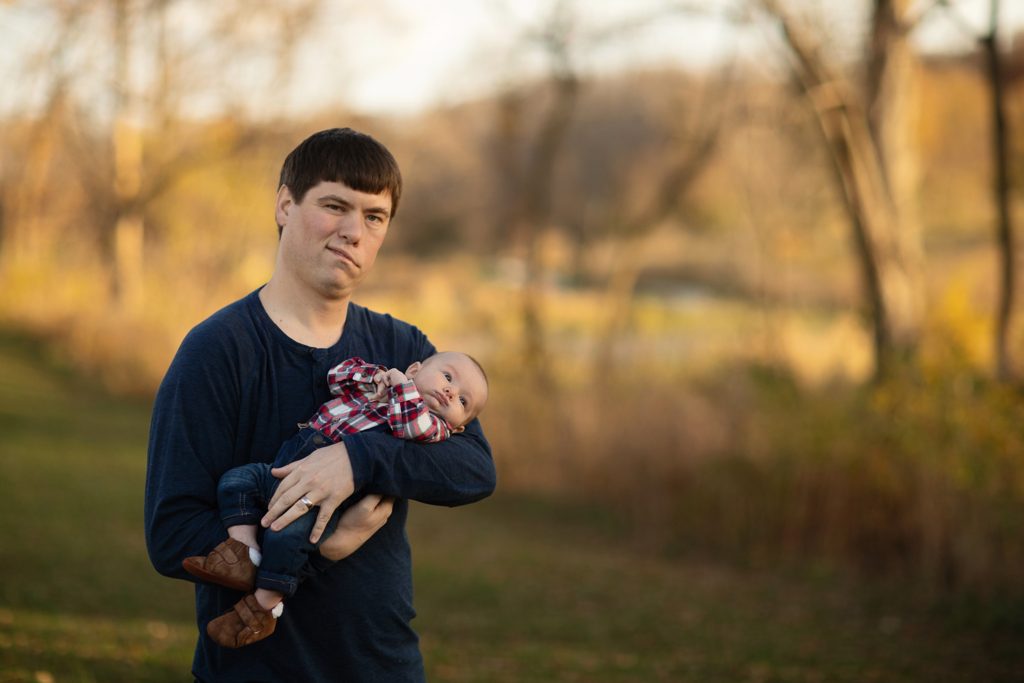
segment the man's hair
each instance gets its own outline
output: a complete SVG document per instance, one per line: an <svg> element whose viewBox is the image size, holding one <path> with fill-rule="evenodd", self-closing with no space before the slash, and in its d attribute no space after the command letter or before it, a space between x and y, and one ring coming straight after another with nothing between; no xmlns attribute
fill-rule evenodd
<svg viewBox="0 0 1024 683"><path fill-rule="evenodd" d="M396 213L402 190L402 177L396 160L386 147L372 137L349 128L334 128L318 132L305 139L286 157L281 170L279 186L287 186L295 202L300 204L309 190L321 182L339 182L357 191L375 194L389 192L391 200L391 217Z"/></svg>

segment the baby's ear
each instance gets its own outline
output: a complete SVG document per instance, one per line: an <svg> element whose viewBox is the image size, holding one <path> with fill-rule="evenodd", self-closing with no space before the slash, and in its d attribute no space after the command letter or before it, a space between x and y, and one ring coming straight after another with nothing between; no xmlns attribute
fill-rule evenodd
<svg viewBox="0 0 1024 683"><path fill-rule="evenodd" d="M454 434L460 433L464 431L465 427L463 426L458 426L460 427L453 428L449 431Z"/></svg>
<svg viewBox="0 0 1024 683"><path fill-rule="evenodd" d="M413 362L407 369L404 374L409 378L414 377L422 366L421 362Z"/></svg>

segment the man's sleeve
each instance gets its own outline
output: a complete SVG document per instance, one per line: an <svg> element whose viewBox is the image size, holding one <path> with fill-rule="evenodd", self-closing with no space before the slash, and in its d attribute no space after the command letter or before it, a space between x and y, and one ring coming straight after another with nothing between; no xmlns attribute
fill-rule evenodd
<svg viewBox="0 0 1024 683"><path fill-rule="evenodd" d="M195 580L181 568L181 562L186 556L206 553L225 538L225 529L217 513L216 489L220 473L229 468L235 445L234 426L237 422L238 396L237 374L230 372L232 365L223 346L194 331L183 342L160 387L155 401L150 433L145 498L145 537L151 562L162 575Z"/></svg>
<svg viewBox="0 0 1024 683"><path fill-rule="evenodd" d="M410 499L429 504L455 506L474 502L491 495L496 485L496 473L489 445L478 420L474 420L463 431L440 443L427 444L395 438L388 433L377 431L366 431L343 437L351 462L356 489L384 495ZM389 359L388 365L393 367L430 357L436 350L426 337L414 329L409 351L412 357Z"/></svg>
<svg viewBox="0 0 1024 683"><path fill-rule="evenodd" d="M496 474L489 445L484 436L478 420L474 420L460 433L442 442L428 444L396 438L388 433L372 431L343 436L350 459L356 489L384 495L410 499L430 504L454 506L471 503L486 497L492 493L496 484Z"/></svg>

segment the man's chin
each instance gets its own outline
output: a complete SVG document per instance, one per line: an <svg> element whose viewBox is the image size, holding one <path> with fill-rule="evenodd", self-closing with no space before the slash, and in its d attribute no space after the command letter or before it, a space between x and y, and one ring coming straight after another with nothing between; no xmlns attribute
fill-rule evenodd
<svg viewBox="0 0 1024 683"><path fill-rule="evenodd" d="M337 301L349 299L356 287L357 283L350 280L341 281L335 280L329 280L321 283L317 289L319 294L325 299L331 301Z"/></svg>

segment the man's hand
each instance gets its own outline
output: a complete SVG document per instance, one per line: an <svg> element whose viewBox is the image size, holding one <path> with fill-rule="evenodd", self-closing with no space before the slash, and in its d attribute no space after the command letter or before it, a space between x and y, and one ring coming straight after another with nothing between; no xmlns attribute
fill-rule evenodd
<svg viewBox="0 0 1024 683"><path fill-rule="evenodd" d="M311 543L316 543L334 511L342 501L354 492L353 472L347 450L343 441L317 450L306 457L281 468L272 468L271 473L282 480L270 502L267 513L261 521L262 526L278 531L308 511L304 499L314 506L319 506L319 513L310 537Z"/></svg>
<svg viewBox="0 0 1024 683"><path fill-rule="evenodd" d="M394 499L372 494L365 497L343 513L334 532L323 541L318 550L326 558L333 561L338 561L352 554L387 522L392 512Z"/></svg>

